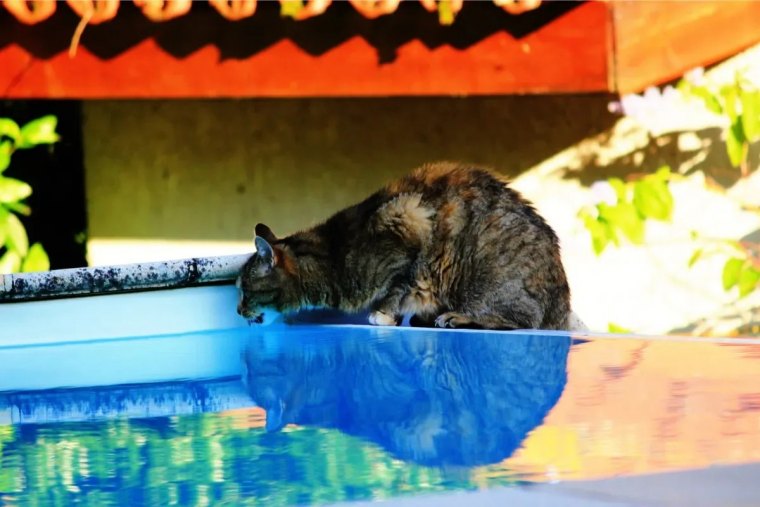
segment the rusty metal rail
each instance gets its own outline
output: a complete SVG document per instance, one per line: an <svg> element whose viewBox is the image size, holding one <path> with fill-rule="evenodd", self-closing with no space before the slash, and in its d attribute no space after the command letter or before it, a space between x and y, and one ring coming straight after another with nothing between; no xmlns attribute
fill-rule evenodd
<svg viewBox="0 0 760 507"><path fill-rule="evenodd" d="M250 254L225 256L194 258L177 260L96 267L55 270L46 272L0 275L0 302L28 301L32 300L156 289L176 288L233 281Z"/></svg>

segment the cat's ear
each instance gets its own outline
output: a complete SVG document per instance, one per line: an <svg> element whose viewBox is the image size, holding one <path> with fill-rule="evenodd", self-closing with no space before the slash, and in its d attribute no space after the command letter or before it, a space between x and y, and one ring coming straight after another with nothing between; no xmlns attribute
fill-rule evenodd
<svg viewBox="0 0 760 507"><path fill-rule="evenodd" d="M254 241L256 248L256 253L265 263L271 267L274 267L276 260L273 250L270 244L262 237L256 236Z"/></svg>
<svg viewBox="0 0 760 507"><path fill-rule="evenodd" d="M277 242L278 238L274 234L269 227L262 223L258 223L255 227L254 234L255 232L255 236L261 237L271 244Z"/></svg>

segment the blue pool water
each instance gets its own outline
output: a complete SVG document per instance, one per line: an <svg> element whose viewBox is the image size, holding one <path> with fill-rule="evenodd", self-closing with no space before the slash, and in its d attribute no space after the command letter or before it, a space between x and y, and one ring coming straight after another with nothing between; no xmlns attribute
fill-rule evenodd
<svg viewBox="0 0 760 507"><path fill-rule="evenodd" d="M419 494L582 479L760 461L760 345L754 342L715 342L626 339L575 339L564 335L298 325L71 343L0 347L0 504L5 505L320 505L343 501L393 498Z"/></svg>

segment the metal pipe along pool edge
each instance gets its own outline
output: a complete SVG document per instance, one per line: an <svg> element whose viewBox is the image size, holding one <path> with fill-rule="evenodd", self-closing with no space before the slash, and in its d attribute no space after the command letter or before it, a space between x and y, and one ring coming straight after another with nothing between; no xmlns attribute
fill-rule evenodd
<svg viewBox="0 0 760 507"><path fill-rule="evenodd" d="M232 281L236 278L244 263L252 254L204 257L154 262L148 262L131 264L65 269L43 272L0 275L0 303L108 293L184 287Z"/></svg>

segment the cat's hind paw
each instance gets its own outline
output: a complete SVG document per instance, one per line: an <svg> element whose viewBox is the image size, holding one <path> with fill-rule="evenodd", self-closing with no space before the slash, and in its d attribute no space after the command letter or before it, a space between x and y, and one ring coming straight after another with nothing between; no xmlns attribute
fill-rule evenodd
<svg viewBox="0 0 760 507"><path fill-rule="evenodd" d="M460 328L473 327L473 321L465 315L454 312L447 312L438 316L435 321L435 327L444 328Z"/></svg>
<svg viewBox="0 0 760 507"><path fill-rule="evenodd" d="M378 326L394 326L398 325L399 321L397 318L381 311L375 311L369 314L369 320L370 324Z"/></svg>

